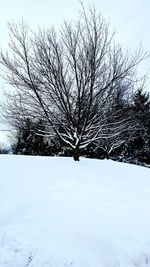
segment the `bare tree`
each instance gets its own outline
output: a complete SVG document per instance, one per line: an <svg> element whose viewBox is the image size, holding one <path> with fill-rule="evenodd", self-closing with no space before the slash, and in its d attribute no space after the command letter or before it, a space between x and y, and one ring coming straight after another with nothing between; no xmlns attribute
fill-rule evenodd
<svg viewBox="0 0 150 267"><path fill-rule="evenodd" d="M43 133L52 137L55 133L65 145L66 144L74 150L74 159L79 161L80 150L95 142L100 139L108 137L119 136L122 127L124 128L130 126L129 119L123 116L122 110L120 120L115 120L116 116L116 111L112 112L111 105L113 96L119 83L127 89L133 88L136 82L136 66L148 55L140 49L130 56L129 53L123 54L121 47L114 42L114 34L110 34L109 25L101 16L96 13L95 9L91 9L87 13L82 5L79 22L65 22L57 35L54 28L45 31L41 30L36 34L31 33L27 25L23 21L20 25L12 24L9 25L10 35L10 52L1 52L1 57L0 62L6 68L5 79L17 89L13 95L9 95L9 99L5 116L16 123L25 116L44 120L47 130ZM108 131L112 126L112 120L114 131ZM110 123L108 118L111 118Z"/></svg>

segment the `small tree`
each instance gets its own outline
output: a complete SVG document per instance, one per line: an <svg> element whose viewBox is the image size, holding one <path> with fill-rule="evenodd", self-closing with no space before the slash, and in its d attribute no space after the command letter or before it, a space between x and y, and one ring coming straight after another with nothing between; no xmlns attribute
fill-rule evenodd
<svg viewBox="0 0 150 267"><path fill-rule="evenodd" d="M89 13L85 11L83 4L79 21L75 23L64 23L58 35L53 28L46 31L41 30L36 34L29 38L29 28L23 22L18 26L15 24L9 25L10 35L11 40L10 43L11 54L1 52L1 63L6 69L5 79L16 88L16 93L11 97L9 96L10 101L7 106L5 116L11 120L19 114L26 115L32 118L44 119L46 126L46 132L50 137L56 135L65 144L73 150L75 160L79 160L80 151L99 140L108 136L112 138L122 132L121 127L124 129L127 124L127 119L121 109L120 121L116 120L116 111L112 112L111 101L119 83L129 91L131 86L134 87L135 81L136 67L147 55L140 49L130 57L128 53L123 54L121 46L114 44L113 34L110 35L109 26L101 16L96 13L95 9L90 9ZM128 125L133 123L128 117ZM113 123L114 130L110 132Z"/></svg>
<svg viewBox="0 0 150 267"><path fill-rule="evenodd" d="M150 157L149 159L150 151L150 100L149 93L145 92L144 93L142 89L140 89L134 94L133 101L133 105L132 107L136 124L140 125L139 129L135 131L133 135L133 139L128 143L127 152L127 157L130 158L130 161L135 162L135 161L139 163L145 163L150 164Z"/></svg>
<svg viewBox="0 0 150 267"><path fill-rule="evenodd" d="M4 143L0 143L0 154L9 154L10 152L10 146L8 146L8 145Z"/></svg>
<svg viewBox="0 0 150 267"><path fill-rule="evenodd" d="M45 128L42 121L31 121L31 119L27 118L21 123L20 123L16 129L16 140L15 144L13 144L12 148L12 152L15 154L34 155L46 155L50 153L49 145L45 138L43 134L41 136L40 131L43 131Z"/></svg>

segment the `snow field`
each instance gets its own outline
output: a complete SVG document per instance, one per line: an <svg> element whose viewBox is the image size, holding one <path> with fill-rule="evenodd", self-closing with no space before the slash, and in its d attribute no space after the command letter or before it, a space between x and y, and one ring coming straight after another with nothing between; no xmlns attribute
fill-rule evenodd
<svg viewBox="0 0 150 267"><path fill-rule="evenodd" d="M63 267L106 267L150 266L150 169L132 165L110 161L93 160L81 158L81 162L75 162L70 158L44 157L14 156L0 155L1 174L0 175L0 267Z"/></svg>

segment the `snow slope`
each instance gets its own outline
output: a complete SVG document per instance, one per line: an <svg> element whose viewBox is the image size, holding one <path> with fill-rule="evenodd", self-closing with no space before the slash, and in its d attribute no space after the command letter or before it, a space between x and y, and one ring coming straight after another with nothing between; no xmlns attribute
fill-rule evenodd
<svg viewBox="0 0 150 267"><path fill-rule="evenodd" d="M12 156L0 155L0 267L87 267L122 267L137 266L141 267L150 266L150 169L132 165L110 161L83 159L79 162L74 162L71 158Z"/></svg>

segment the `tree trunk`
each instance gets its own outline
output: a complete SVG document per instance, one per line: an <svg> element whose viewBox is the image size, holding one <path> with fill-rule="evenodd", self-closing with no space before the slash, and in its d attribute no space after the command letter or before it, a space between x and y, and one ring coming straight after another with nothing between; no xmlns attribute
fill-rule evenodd
<svg viewBox="0 0 150 267"><path fill-rule="evenodd" d="M111 157L109 157L109 152L106 151L106 155L105 156L107 160Z"/></svg>
<svg viewBox="0 0 150 267"><path fill-rule="evenodd" d="M74 153L73 157L75 161L79 161L80 152L78 147L76 147L74 151Z"/></svg>

